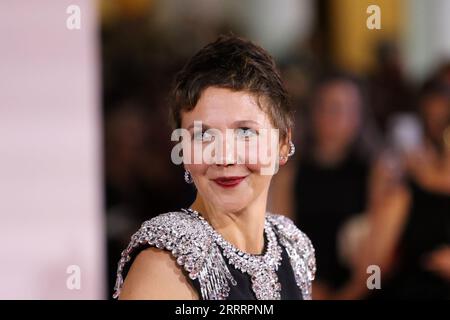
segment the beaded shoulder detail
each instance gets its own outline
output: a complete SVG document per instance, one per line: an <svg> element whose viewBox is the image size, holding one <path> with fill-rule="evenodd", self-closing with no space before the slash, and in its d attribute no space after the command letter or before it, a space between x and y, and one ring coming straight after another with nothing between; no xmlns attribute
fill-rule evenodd
<svg viewBox="0 0 450 320"><path fill-rule="evenodd" d="M132 235L130 243L122 253L118 264L117 275L114 291L113 298L118 298L120 294L124 280L125 274L125 268L132 256L139 247L146 246L152 246L170 251L172 255L176 258L177 264L181 266L192 280L197 279L200 281L202 299L220 300L226 298L230 289L229 282L234 283L235 282L217 246L204 226L199 219L185 212L180 211L161 214L143 223L138 231Z"/></svg>
<svg viewBox="0 0 450 320"><path fill-rule="evenodd" d="M144 222L136 233L132 236L129 244L126 249L122 251L118 265L116 282L113 297L118 298L120 294L128 265L132 257L137 251L139 247L152 246L170 251L172 255L176 258L177 264L181 266L190 279L199 281L201 298L205 300L222 300L228 297L231 285L236 285L236 281L231 274L210 228L205 227L205 223L190 211L184 210L182 211L165 213ZM268 213L265 218L273 227L274 232L278 235L280 244L286 249L294 272L296 283L301 290L304 299L311 299L311 283L314 278L315 266L314 250L308 237L297 228L290 219L279 215Z"/></svg>
<svg viewBox="0 0 450 320"><path fill-rule="evenodd" d="M267 219L275 226L275 230L279 237L280 244L287 250L294 273L297 286L301 289L304 300L311 300L312 288L312 282L315 278L316 268L315 250L310 240L307 235L297 228L293 221L285 216L276 214L269 213Z"/></svg>

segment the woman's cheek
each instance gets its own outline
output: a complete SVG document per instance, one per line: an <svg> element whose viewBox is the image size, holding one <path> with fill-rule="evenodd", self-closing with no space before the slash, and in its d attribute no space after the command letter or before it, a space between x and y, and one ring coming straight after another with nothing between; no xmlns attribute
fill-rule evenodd
<svg viewBox="0 0 450 320"><path fill-rule="evenodd" d="M248 164L246 165L248 170L252 172L252 173L259 174L260 172L261 167L260 164L256 163L257 164Z"/></svg>
<svg viewBox="0 0 450 320"><path fill-rule="evenodd" d="M247 162L246 165L249 171L256 174L266 176L270 176L274 175L277 171L279 165L278 158L273 155L265 157L258 157L255 161Z"/></svg>
<svg viewBox="0 0 450 320"><path fill-rule="evenodd" d="M256 141L251 141L247 143L245 151L245 156L241 156L241 158L245 158L245 163L249 170L262 174L266 172L271 172L278 164L278 154L273 151L278 149L278 145L273 146L269 143L264 140L258 140Z"/></svg>
<svg viewBox="0 0 450 320"><path fill-rule="evenodd" d="M206 173L208 165L202 164L188 164L190 165L185 165L186 170L187 170L190 172L194 179L198 179L200 177L204 176Z"/></svg>

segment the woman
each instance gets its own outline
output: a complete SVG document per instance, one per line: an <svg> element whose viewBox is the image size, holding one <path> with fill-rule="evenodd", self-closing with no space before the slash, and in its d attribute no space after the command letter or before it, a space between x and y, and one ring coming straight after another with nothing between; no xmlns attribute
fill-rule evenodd
<svg viewBox="0 0 450 320"><path fill-rule="evenodd" d="M419 112L423 123L424 139L419 147L405 155L405 164L406 182L403 187L407 189L407 194L390 191L385 200L402 205L394 205L394 210L377 210L374 219L374 234L379 238L392 240L377 241L373 244L381 254L373 255L385 269L385 282L377 297L387 298L414 299L420 298L431 299L450 299L450 86L438 78L433 78L426 82L421 92L419 101ZM386 228L387 221L391 227Z"/></svg>
<svg viewBox="0 0 450 320"><path fill-rule="evenodd" d="M186 182L195 184L197 196L190 208L163 214L143 223L142 227L132 238L119 263L114 297L124 299L310 299L311 285L315 272L314 250L308 238L288 218L266 212L268 191L273 172L269 172L253 144L266 132L280 132L276 145L258 145L266 148L269 162L284 165L295 150L291 140L292 115L286 92L272 58L261 48L248 41L232 36L225 36L204 47L189 61L176 77L171 114L176 128L183 128L189 133L183 144L183 158ZM212 152L198 162L193 159L191 151L209 147L215 144ZM245 147L235 151L234 142L239 142ZM196 125L201 122L201 131ZM226 132L226 140L221 138Z"/></svg>
<svg viewBox="0 0 450 320"><path fill-rule="evenodd" d="M369 233L361 245L360 258L350 281L333 297L340 299L352 299L364 297L375 299L450 299L450 132L450 88L440 81L433 80L426 83L420 95L419 108L425 135L421 146L405 155L404 168L400 171L398 165L386 158L378 163L374 172L375 190L369 215ZM368 290L366 283L368 277L367 268L370 264L378 267L381 272L381 290ZM406 181L401 181L401 171L405 171Z"/></svg>
<svg viewBox="0 0 450 320"><path fill-rule="evenodd" d="M290 194L286 203L292 203L292 207L284 210L293 217L295 222L300 223L312 240L317 250L317 264L319 268L313 290L315 299L331 299L350 281L353 267L358 256L352 253L358 250L359 240L354 241L354 236L365 232L365 219L368 208L368 200L371 189L371 169L376 140L371 135L373 131L364 99L364 92L359 80L351 75L343 72L330 72L320 78L315 85L312 93L302 136L304 142L301 147L301 155L295 162L291 162L275 180L274 196L280 199L279 193Z"/></svg>

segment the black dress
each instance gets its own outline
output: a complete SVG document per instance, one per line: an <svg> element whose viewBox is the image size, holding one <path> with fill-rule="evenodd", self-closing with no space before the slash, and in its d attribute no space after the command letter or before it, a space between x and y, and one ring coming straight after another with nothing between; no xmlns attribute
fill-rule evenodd
<svg viewBox="0 0 450 320"><path fill-rule="evenodd" d="M314 247L308 237L294 225L291 220L281 215L266 213L264 231L264 251L259 255L252 255L241 251L224 240L197 212L190 209L183 209L179 211L164 213L144 222L139 230L132 236L129 244L126 249L122 251L121 258L118 264L114 298L119 297L124 280L133 261L140 251L148 247L153 246L170 252L188 280L197 291L200 299L254 300L259 299L276 299L307 300L311 299L311 287L316 271Z"/></svg>
<svg viewBox="0 0 450 320"><path fill-rule="evenodd" d="M289 258L284 247L282 247L282 261L277 273L278 278L281 285L281 300L303 300L302 293L296 284L294 274L291 266L289 262ZM251 287L251 280L249 275L236 269L227 262L227 265L232 275L237 282L237 286L232 286L227 300L256 300L256 297ZM191 280L191 282L198 293L200 298L200 283L196 280ZM265 238L265 246L267 242Z"/></svg>
<svg viewBox="0 0 450 320"><path fill-rule="evenodd" d="M323 167L311 158L305 158L300 161L295 182L295 194L296 220L314 244L316 250L317 268L316 279L324 282L331 287L337 289L349 279L350 272L348 268L339 258L338 243L338 235L343 225L358 214L362 213L366 206L367 180L369 172L369 164L354 153L349 153L349 155L339 163L331 167Z"/></svg>
<svg viewBox="0 0 450 320"><path fill-rule="evenodd" d="M450 245L450 194L432 192L424 189L411 179L409 183L412 196L411 207L397 253L397 264L392 276L386 283L382 283L382 288L375 297L377 298L402 299L450 299L450 283L435 273L428 271L425 267L426 256L443 245Z"/></svg>

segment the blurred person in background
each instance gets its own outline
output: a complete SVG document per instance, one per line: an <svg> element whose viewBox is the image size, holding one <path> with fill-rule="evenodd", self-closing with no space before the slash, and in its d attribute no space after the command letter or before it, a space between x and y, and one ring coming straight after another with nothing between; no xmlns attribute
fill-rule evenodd
<svg viewBox="0 0 450 320"><path fill-rule="evenodd" d="M368 205L369 189L372 161L377 148L378 139L366 104L362 85L354 76L341 72L330 72L319 80L312 94L310 106L307 112L303 130L304 139L297 162L291 164L276 179L271 197L274 207L281 208L305 228L316 246L318 270L313 292L314 298L321 299L330 298L349 281L354 263L348 256L348 241L343 239L351 237L359 237L358 233L364 232L365 226L363 217ZM287 208L283 203L292 205ZM356 240L351 244L358 244Z"/></svg>
<svg viewBox="0 0 450 320"><path fill-rule="evenodd" d="M384 288L376 294L383 298L407 298L450 299L450 84L441 77L433 77L424 84L419 97L419 114L422 121L424 135L422 140L416 148L404 155L404 185L397 188L406 188L407 192L392 192L386 195L385 202L391 202L387 210L375 210L373 240L375 249L373 256L384 268L384 274L388 274L384 283ZM376 238L391 239L388 241L375 241Z"/></svg>
<svg viewBox="0 0 450 320"><path fill-rule="evenodd" d="M392 41L385 40L378 45L376 53L377 63L375 68L369 77L368 94L370 101L370 105L373 111L374 118L377 123L377 127L385 134L387 133L389 120L394 114L412 111L414 106L413 100L414 98L413 89L405 75L403 62L397 44Z"/></svg>
<svg viewBox="0 0 450 320"><path fill-rule="evenodd" d="M439 66L438 70L436 73L438 78L442 80L445 83L449 85L450 85L450 61L448 61Z"/></svg>

